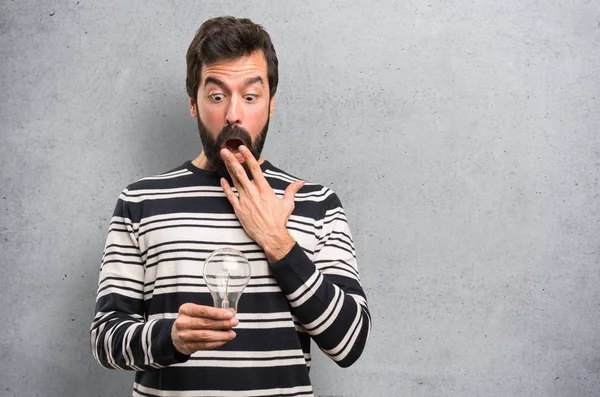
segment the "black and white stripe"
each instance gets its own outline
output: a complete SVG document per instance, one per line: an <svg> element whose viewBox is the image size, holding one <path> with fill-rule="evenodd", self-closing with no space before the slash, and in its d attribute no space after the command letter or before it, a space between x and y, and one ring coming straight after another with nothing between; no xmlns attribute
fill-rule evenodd
<svg viewBox="0 0 600 397"><path fill-rule="evenodd" d="M346 217L338 198L330 189L307 182L295 197L296 207L287 224L288 230L298 243L288 255L277 263L269 264L262 249L248 237L222 191L217 174L195 168L189 161L180 167L164 174L142 179L124 189L119 198L111 221L100 268L95 317L90 332L93 355L104 367L137 371L133 396L313 396L308 371L311 363L310 346L311 339L340 366L348 366L360 356L370 329L370 317L365 296L360 283L353 242ZM175 350L170 339L170 331L180 305L187 302L211 305L212 299L202 276L204 260L219 247L233 247L244 253L252 267L252 276L239 302L237 317L241 323L235 328L237 337L219 349L198 352L187 358ZM298 179L264 162L260 167L277 196L282 196L288 185Z"/></svg>

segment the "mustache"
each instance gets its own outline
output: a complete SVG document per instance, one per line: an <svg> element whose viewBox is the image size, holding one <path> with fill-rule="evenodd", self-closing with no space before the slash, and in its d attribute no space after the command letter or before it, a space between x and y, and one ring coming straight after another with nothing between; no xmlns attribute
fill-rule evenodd
<svg viewBox="0 0 600 397"><path fill-rule="evenodd" d="M250 149L252 148L252 141L249 132L243 128L236 125L227 125L222 129L217 137L215 144L216 148L221 148L227 140L232 139L239 139L244 145Z"/></svg>

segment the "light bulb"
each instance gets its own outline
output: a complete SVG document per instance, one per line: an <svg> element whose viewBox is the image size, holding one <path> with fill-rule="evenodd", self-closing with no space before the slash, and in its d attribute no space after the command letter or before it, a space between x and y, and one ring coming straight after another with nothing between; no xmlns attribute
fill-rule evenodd
<svg viewBox="0 0 600 397"><path fill-rule="evenodd" d="M230 248L220 248L211 253L205 262L203 271L204 279L213 299L214 306L218 308L233 308L237 311L238 302L244 289L250 280L251 270L248 260L240 251Z"/></svg>

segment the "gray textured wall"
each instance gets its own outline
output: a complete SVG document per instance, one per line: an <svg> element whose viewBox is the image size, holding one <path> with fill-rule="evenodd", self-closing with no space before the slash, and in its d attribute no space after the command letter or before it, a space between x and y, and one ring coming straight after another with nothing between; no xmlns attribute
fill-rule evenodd
<svg viewBox="0 0 600 397"><path fill-rule="evenodd" d="M120 190L134 179L175 167L201 150L195 124L188 114L184 84L186 50L196 28L208 17L224 14L249 17L265 25L277 46L281 66L278 105L268 141L266 157L291 173L330 186L340 195L349 215L375 324L367 350L354 368L340 370L317 351L312 376L319 396L600 396L600 192L598 181L600 162L600 4L596 1L388 1L368 2L108 1L2 1L0 5L0 247L0 396L129 396L133 373L106 371L92 360L88 339L99 264L109 219Z"/></svg>

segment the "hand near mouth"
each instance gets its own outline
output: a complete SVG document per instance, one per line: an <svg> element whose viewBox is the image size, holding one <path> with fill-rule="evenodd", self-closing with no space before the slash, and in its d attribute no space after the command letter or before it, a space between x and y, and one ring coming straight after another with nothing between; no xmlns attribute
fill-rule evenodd
<svg viewBox="0 0 600 397"><path fill-rule="evenodd" d="M227 149L232 153L240 160L242 159L241 153L240 153L239 149L243 144L242 140L233 138L235 139L227 139L224 144L223 148Z"/></svg>
<svg viewBox="0 0 600 397"><path fill-rule="evenodd" d="M226 196L233 207L235 213L247 234L262 247L270 263L275 262L284 257L295 245L295 241L287 229L286 224L295 207L294 198L299 189L304 185L304 181L297 181L292 183L286 188L283 198L278 198L265 178L257 161L246 146L240 145L238 149L241 154L246 165L253 177L252 182L248 177L243 167L229 149L223 148L220 153L222 158L236 188L238 195L235 194L225 178L221 178L220 183Z"/></svg>

